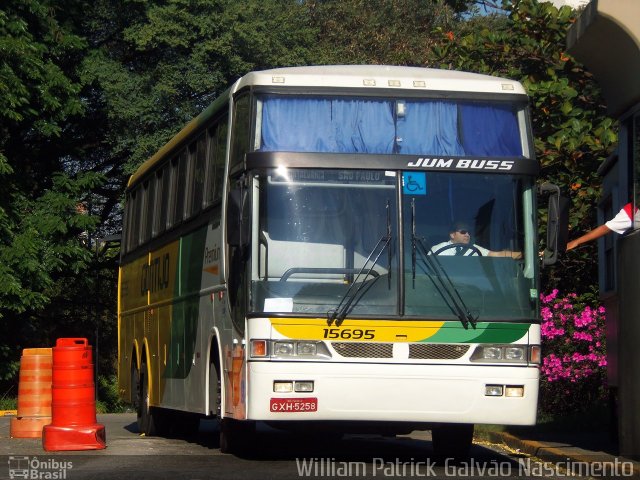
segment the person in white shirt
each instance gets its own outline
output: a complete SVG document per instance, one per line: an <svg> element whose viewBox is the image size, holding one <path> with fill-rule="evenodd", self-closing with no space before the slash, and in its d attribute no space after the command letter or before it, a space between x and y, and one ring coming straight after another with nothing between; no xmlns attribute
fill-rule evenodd
<svg viewBox="0 0 640 480"><path fill-rule="evenodd" d="M429 253L438 255L451 256L455 255L468 256L510 257L513 259L523 258L521 252L514 252L506 250L502 251L492 251L479 245L471 243L471 233L467 224L463 222L455 222L450 226L449 240L435 245L431 248Z"/></svg>
<svg viewBox="0 0 640 480"><path fill-rule="evenodd" d="M567 247L567 251L571 250L583 244L599 238L611 232L622 234L634 226L634 222L640 226L640 214L637 207L632 217L633 205L628 203L610 220L572 241L568 242Z"/></svg>

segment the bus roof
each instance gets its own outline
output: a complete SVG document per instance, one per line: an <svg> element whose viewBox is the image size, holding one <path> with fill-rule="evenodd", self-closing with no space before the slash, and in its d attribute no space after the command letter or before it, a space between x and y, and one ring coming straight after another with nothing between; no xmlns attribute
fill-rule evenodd
<svg viewBox="0 0 640 480"><path fill-rule="evenodd" d="M520 82L499 77L452 70L442 70L427 68L379 65L329 65L327 66L311 66L280 68L251 72L245 75L235 82L232 87L221 95L206 109L190 122L163 147L139 167L129 180L128 189L137 183L154 165L181 145L187 138L219 110L228 100L228 95L252 86L289 87L303 87L377 89L408 91L468 92L494 94L508 94L527 95Z"/></svg>
<svg viewBox="0 0 640 480"><path fill-rule="evenodd" d="M232 89L234 93L248 86L278 86L360 88L439 91L527 94L519 82L503 78L466 72L425 68L378 65L340 65L338 66L316 66L281 68L248 73L236 82Z"/></svg>

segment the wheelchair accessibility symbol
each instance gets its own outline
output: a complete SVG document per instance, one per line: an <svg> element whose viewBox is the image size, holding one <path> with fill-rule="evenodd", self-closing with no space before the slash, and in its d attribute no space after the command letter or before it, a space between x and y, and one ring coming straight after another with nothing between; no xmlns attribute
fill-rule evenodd
<svg viewBox="0 0 640 480"><path fill-rule="evenodd" d="M408 195L426 195L426 174L423 172L403 172L402 178L403 190L403 194Z"/></svg>

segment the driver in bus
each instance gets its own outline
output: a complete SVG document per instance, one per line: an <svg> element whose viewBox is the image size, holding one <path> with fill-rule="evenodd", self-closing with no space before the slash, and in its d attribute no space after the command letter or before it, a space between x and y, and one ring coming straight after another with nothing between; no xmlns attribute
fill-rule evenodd
<svg viewBox="0 0 640 480"><path fill-rule="evenodd" d="M428 254L434 254L448 256L458 255L461 256L472 256L509 257L513 259L522 259L522 253L507 250L497 251L492 251L479 245L471 243L471 232L467 223L458 221L453 223L449 230L449 240L433 246Z"/></svg>

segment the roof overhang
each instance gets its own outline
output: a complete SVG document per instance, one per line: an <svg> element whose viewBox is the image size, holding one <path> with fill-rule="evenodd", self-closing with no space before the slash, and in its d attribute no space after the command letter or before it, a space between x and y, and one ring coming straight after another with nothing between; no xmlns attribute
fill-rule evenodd
<svg viewBox="0 0 640 480"><path fill-rule="evenodd" d="M610 114L615 117L619 117L632 107L640 102L640 0L592 0L585 8L568 32L567 39L567 51L587 67L595 76L602 89Z"/></svg>

